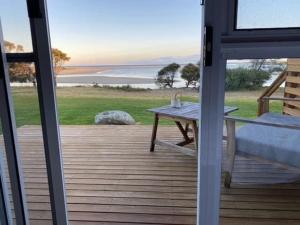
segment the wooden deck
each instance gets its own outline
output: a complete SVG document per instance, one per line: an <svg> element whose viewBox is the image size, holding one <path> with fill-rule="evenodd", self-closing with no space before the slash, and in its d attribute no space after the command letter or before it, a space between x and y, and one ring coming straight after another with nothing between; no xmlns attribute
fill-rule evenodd
<svg viewBox="0 0 300 225"><path fill-rule="evenodd" d="M137 126L63 126L61 133L62 137L64 165L69 216L71 225L99 225L156 224L195 224L196 218L196 159L158 146L153 154L149 152L151 126ZM300 225L300 181L292 184L278 184L260 185L264 182L272 183L296 178L297 174L253 161L238 158L235 169L233 185L230 190L222 189L221 216L221 224L228 225ZM47 185L45 177L45 167L40 128L32 126L26 126L19 129L19 139L21 144L26 184L26 188L30 211L31 224L36 225L51 224L51 217ZM158 136L170 140L180 136L175 127L159 127Z"/></svg>

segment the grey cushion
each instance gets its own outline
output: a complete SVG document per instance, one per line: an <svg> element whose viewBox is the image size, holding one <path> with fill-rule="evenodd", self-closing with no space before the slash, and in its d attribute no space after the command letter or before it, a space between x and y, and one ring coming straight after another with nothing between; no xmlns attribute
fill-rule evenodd
<svg viewBox="0 0 300 225"><path fill-rule="evenodd" d="M240 152L260 157L265 159L300 168L300 130L290 129L286 128L282 128L260 125L251 124L247 124L239 129L236 134L236 148L238 152ZM272 113L267 113L256 119L258 121L263 121L275 123L280 123L292 125L300 125L300 118L292 116L278 114Z"/></svg>

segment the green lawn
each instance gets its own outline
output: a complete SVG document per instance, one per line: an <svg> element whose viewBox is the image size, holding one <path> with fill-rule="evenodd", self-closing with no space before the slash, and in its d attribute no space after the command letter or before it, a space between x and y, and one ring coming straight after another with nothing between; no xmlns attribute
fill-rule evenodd
<svg viewBox="0 0 300 225"><path fill-rule="evenodd" d="M118 90L107 90L92 88L62 88L58 90L57 98L59 111L60 124L65 125L82 125L93 124L95 115L99 112L110 110L122 110L127 112L132 115L139 124L152 124L153 120L153 115L147 111L147 109L164 105L169 104L169 99L170 93L162 93L161 91L133 92L131 91L130 93ZM16 112L17 126L28 125L33 125L40 124L40 119L39 115L38 102L36 91L32 88L13 88L14 97L14 101ZM238 94L231 96L226 99L226 105L235 106L239 107L239 109L234 115L251 118L256 117L257 106L256 97L249 94L252 97L247 97L247 93L243 92L243 96ZM188 93L186 97L182 97L184 101L197 101L197 93ZM276 102L272 104L271 111L280 112L281 108L281 104ZM169 124L169 121L162 121L161 124Z"/></svg>

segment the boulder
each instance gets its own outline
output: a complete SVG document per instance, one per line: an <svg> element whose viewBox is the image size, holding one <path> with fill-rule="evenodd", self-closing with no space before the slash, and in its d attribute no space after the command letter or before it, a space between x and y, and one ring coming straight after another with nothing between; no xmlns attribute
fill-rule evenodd
<svg viewBox="0 0 300 225"><path fill-rule="evenodd" d="M133 125L136 123L134 119L131 115L126 112L122 111L106 111L96 115L95 119L95 123L99 125Z"/></svg>

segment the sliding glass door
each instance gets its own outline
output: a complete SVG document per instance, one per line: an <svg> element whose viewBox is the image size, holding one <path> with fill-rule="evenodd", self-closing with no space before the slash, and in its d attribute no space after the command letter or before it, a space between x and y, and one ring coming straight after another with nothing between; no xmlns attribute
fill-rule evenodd
<svg viewBox="0 0 300 225"><path fill-rule="evenodd" d="M56 104L54 77L52 69L52 60L48 24L46 2L42 0L14 1L4 1L1 13L5 23L2 36L2 26L0 38L1 48L0 73L0 114L2 127L1 138L4 145L0 145L1 151L1 184L0 206L1 220L1 225L14 223L19 225L36 224L68 224L64 186L63 167ZM24 43L19 43L21 38L10 35L11 29L20 29L20 35L26 36ZM21 85L15 86L16 82L22 84L22 80L26 81L27 86ZM9 202L8 198L10 191L12 195L12 202Z"/></svg>
<svg viewBox="0 0 300 225"><path fill-rule="evenodd" d="M279 1L281 0L267 0L263 1L255 0L208 0L204 1L203 14L203 24L202 28L205 30L203 40L203 56L201 85L202 109L200 119L200 146L198 158L198 219L197 224L204 225L219 225L219 218L221 195L221 180L222 142L224 118L223 112L224 104L224 92L226 68L226 60L274 58L296 58L300 56L300 28L298 12L300 7L299 1L295 0Z"/></svg>

